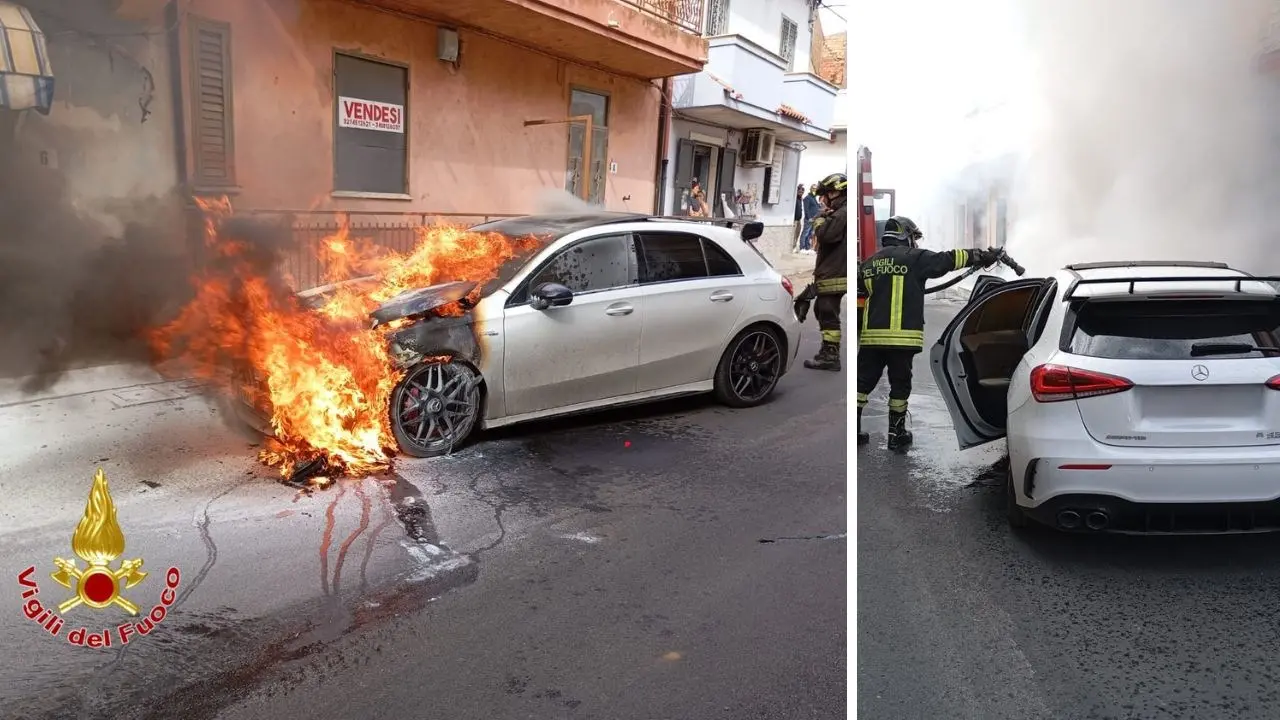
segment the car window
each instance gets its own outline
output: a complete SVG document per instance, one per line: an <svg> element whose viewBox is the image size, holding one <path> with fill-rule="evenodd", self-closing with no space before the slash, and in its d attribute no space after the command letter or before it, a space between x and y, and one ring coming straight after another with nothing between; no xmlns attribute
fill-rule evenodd
<svg viewBox="0 0 1280 720"><path fill-rule="evenodd" d="M627 286L630 282L630 238L626 235L611 235L590 239L580 242L560 252L548 264L541 268L528 284L530 289L547 282L555 282L566 286L575 293L583 293Z"/></svg>
<svg viewBox="0 0 1280 720"><path fill-rule="evenodd" d="M706 261L703 254L701 238L695 235L684 233L642 233L640 237L642 262L640 279L642 283L656 283L703 278L708 276Z"/></svg>
<svg viewBox="0 0 1280 720"><path fill-rule="evenodd" d="M1040 287L1024 286L1011 289L1000 287L999 292L989 291L985 294L981 304L965 322L962 335L1022 329L1025 325Z"/></svg>
<svg viewBox="0 0 1280 720"><path fill-rule="evenodd" d="M705 238L701 238L709 276L715 277L732 276L742 274L737 262L715 243Z"/></svg>
<svg viewBox="0 0 1280 720"><path fill-rule="evenodd" d="M1028 341L1033 345L1038 342L1044 331L1058 295L1058 287L1056 281L1050 279L1047 292L1034 311L1033 319L1035 323Z"/></svg>
<svg viewBox="0 0 1280 720"><path fill-rule="evenodd" d="M1114 359L1191 359L1192 344L1234 344L1273 348L1280 347L1280 301L1162 301L1115 301L1086 303L1080 308L1069 343L1069 352L1085 356ZM1214 354L1206 359L1256 358L1276 357L1272 354L1251 351L1231 354Z"/></svg>

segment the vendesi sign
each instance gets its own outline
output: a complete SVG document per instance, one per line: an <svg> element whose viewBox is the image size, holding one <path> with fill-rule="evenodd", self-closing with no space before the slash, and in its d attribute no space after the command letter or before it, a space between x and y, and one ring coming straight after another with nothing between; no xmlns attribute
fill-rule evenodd
<svg viewBox="0 0 1280 720"><path fill-rule="evenodd" d="M404 106L376 101L339 96L338 123L339 127L397 133L404 134Z"/></svg>

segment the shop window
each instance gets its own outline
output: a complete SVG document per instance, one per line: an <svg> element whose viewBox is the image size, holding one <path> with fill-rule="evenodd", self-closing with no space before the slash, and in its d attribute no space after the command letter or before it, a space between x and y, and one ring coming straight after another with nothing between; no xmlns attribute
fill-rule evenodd
<svg viewBox="0 0 1280 720"><path fill-rule="evenodd" d="M408 94L408 70L404 67L343 54L335 54L334 190L338 192L401 195L408 194L407 98Z"/></svg>

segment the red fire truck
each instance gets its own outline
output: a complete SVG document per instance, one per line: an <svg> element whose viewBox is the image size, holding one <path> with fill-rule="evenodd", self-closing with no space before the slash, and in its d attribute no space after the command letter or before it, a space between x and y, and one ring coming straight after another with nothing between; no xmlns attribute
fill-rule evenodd
<svg viewBox="0 0 1280 720"><path fill-rule="evenodd" d="M878 189L874 188L871 166L871 152L866 146L860 146L857 152L857 163L853 179L856 190L856 205L859 209L855 226L858 252L857 256L859 264L880 250L880 238L884 230L885 222L896 213L895 191L891 189ZM865 300L859 293L857 301L857 329L861 328L861 313ZM861 284L855 276L855 284Z"/></svg>
<svg viewBox="0 0 1280 720"><path fill-rule="evenodd" d="M896 204L895 191L891 189L876 189L873 184L871 165L871 152L866 146L860 146L857 154L858 160L853 180L856 187L857 206L860 210L856 227L859 263L877 252L880 248L880 237L883 233L885 222L896 213Z"/></svg>

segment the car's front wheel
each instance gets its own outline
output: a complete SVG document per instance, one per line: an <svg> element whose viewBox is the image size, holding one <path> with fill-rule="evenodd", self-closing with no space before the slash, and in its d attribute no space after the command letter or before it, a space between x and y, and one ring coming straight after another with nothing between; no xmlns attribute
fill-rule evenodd
<svg viewBox="0 0 1280 720"><path fill-rule="evenodd" d="M481 412L480 390L477 373L465 364L450 361L422 363L412 368L393 390L390 405L390 420L393 433L402 452L413 457L426 458L447 454L464 443L475 428Z"/></svg>
<svg viewBox="0 0 1280 720"><path fill-rule="evenodd" d="M717 368L714 381L715 395L719 401L732 407L743 408L761 404L772 394L784 370L784 348L777 332L768 326L758 325L746 329L733 340L726 349Z"/></svg>

